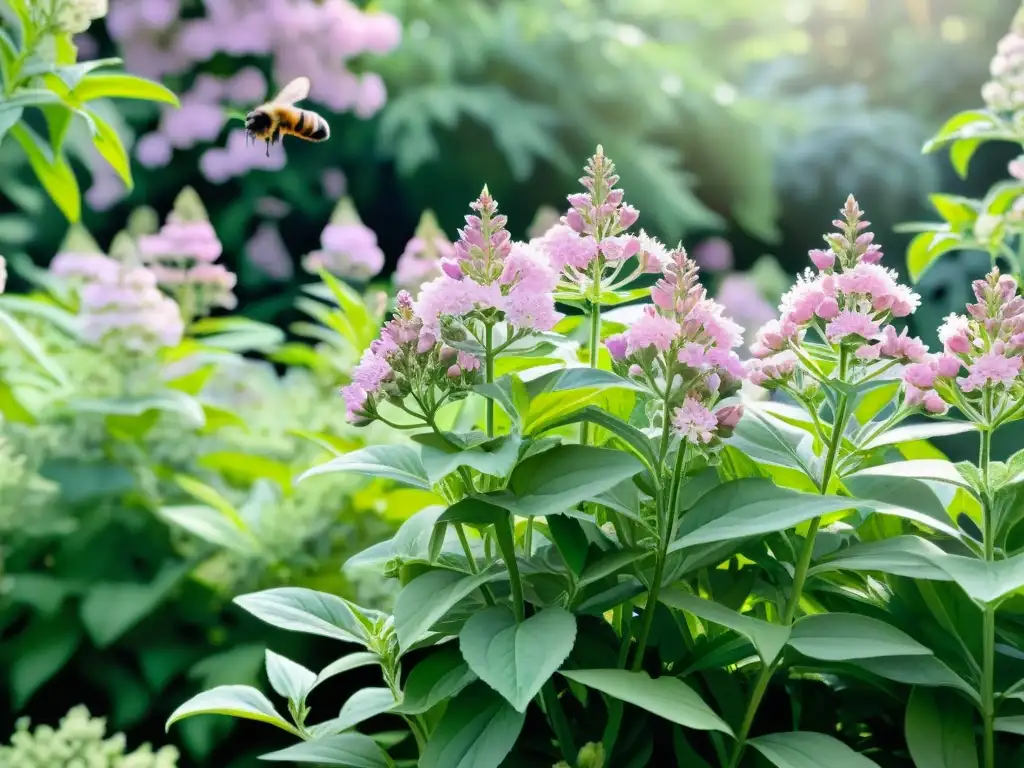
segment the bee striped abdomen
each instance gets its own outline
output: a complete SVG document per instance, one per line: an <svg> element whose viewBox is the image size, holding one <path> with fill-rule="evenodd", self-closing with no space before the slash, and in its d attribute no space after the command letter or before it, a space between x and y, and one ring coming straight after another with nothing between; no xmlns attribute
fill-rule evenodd
<svg viewBox="0 0 1024 768"><path fill-rule="evenodd" d="M318 142L326 140L329 136L329 129L325 119L316 113L309 110L295 109L289 110L288 121L282 121L282 127L296 137L309 141Z"/></svg>

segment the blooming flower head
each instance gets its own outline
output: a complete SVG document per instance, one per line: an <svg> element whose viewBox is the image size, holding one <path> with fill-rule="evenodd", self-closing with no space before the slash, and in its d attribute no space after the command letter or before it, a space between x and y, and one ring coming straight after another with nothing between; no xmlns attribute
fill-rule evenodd
<svg viewBox="0 0 1024 768"><path fill-rule="evenodd" d="M998 112L1006 112L1018 110L1024 107L1024 91L1020 88L1024 77L1024 8L1014 18L1010 32L999 41L996 53L990 64L991 79L982 88L982 97L989 109Z"/></svg>
<svg viewBox="0 0 1024 768"><path fill-rule="evenodd" d="M233 309L238 303L233 291L238 278L222 264L216 263L222 252L223 248L198 196L191 188L186 187L177 197L172 211L164 224L156 234L139 237L138 247L142 262L148 266L160 285L174 295L188 320L208 314L215 307Z"/></svg>
<svg viewBox="0 0 1024 768"><path fill-rule="evenodd" d="M337 205L330 221L321 234L321 248L307 255L303 260L303 268L312 273L324 270L344 279L365 283L384 268L385 257L377 242L376 234L362 223L351 200L345 196Z"/></svg>
<svg viewBox="0 0 1024 768"><path fill-rule="evenodd" d="M110 280L115 279L120 267L115 260L104 254L96 242L80 224L74 224L69 230L58 252L50 262L48 270L51 275L73 286L80 286L88 282Z"/></svg>
<svg viewBox="0 0 1024 768"><path fill-rule="evenodd" d="M481 361L469 353L444 345L414 312L412 299L407 291L399 291L395 312L352 372L350 384L341 389L349 420L361 424L368 423L377 417L377 406L388 398L400 403L412 393L423 408L436 407L442 402L464 396L470 386L477 381Z"/></svg>
<svg viewBox="0 0 1024 768"><path fill-rule="evenodd" d="M463 325L483 324L491 326L506 323L510 326L507 336L551 329L562 315L555 311L553 292L559 277L547 258L533 244L514 242L506 229L507 217L499 214L496 202L485 187L479 197L470 206L474 213L466 217L466 227L459 232L459 240L454 246L454 256L441 261L442 274L424 285L416 301L416 313L426 325L440 333L442 323Z"/></svg>
<svg viewBox="0 0 1024 768"><path fill-rule="evenodd" d="M975 422L992 424L1009 414L1013 414L1024 396L1024 299L1020 296L1017 282L1012 276L1000 274L998 268L994 268L984 279L976 280L972 285L976 301L966 307L968 313L949 315L938 332L945 352L929 361L934 373L932 387L948 400L952 400ZM925 391L924 382L915 380L916 373L907 373L904 378L909 385ZM967 375L960 375L964 368Z"/></svg>
<svg viewBox="0 0 1024 768"><path fill-rule="evenodd" d="M173 347L180 343L184 332L184 324L178 304L159 290L156 275L144 266L128 261L121 261L114 272L102 272L79 290L80 306L78 318L83 338L88 342L112 347L120 351L141 354L151 354L164 347ZM117 238L112 246L112 252L128 248L124 233L120 243Z"/></svg>
<svg viewBox="0 0 1024 768"><path fill-rule="evenodd" d="M736 391L745 375L744 367L734 349L742 342L742 329L725 315L721 305L709 298L698 280L698 268L681 248L669 254L662 275L650 292L654 303L644 306L643 313L623 333L610 337L605 343L616 369L646 387L656 400L666 401L672 412L672 425L677 433L692 444L708 445L716 437L726 437L743 411L723 411L721 421L711 409L718 401Z"/></svg>
<svg viewBox="0 0 1024 768"><path fill-rule="evenodd" d="M427 210L422 216L414 236L407 244L397 263L392 279L396 288L416 294L424 283L441 275L441 259L452 259L454 255L454 247L440 228L432 212Z"/></svg>
<svg viewBox="0 0 1024 768"><path fill-rule="evenodd" d="M923 362L928 349L920 340L896 331L889 322L912 314L920 304L920 297L899 282L897 273L880 265L882 253L856 200L850 195L834 223L837 231L824 236L828 248L811 250L809 256L817 271L808 268L781 300L779 318L762 325L751 348L753 355L766 362L749 364L751 382L768 387L789 386L798 360L809 361L828 359L844 361L832 374L846 377L851 382L867 380L883 374L897 364ZM823 378L828 372L821 369L809 372L811 378Z"/></svg>

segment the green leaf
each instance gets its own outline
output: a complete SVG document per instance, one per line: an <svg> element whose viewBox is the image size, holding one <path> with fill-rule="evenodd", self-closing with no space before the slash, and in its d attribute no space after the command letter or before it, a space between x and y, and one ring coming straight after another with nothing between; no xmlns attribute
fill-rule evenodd
<svg viewBox="0 0 1024 768"><path fill-rule="evenodd" d="M128 74L112 74L91 72L86 75L71 92L71 96L78 101L85 102L105 98L125 98L159 102L178 107L180 102L175 94L161 84Z"/></svg>
<svg viewBox="0 0 1024 768"><path fill-rule="evenodd" d="M949 118L932 138L925 144L923 152L928 153L948 142L956 139L984 133L997 128L998 124L994 116L983 110L966 110L958 113Z"/></svg>
<svg viewBox="0 0 1024 768"><path fill-rule="evenodd" d="M922 463L947 464L949 463L930 460L920 460L911 462L895 462L859 472L844 478L843 482L848 490L857 497L856 504L886 514L891 514L909 519L957 538L962 535L937 493L927 482L900 474L900 464ZM892 474L873 471L879 468L894 468ZM955 467L949 465L955 473ZM934 482L936 478L928 478Z"/></svg>
<svg viewBox="0 0 1024 768"><path fill-rule="evenodd" d="M311 690L332 677L354 669L380 664L380 659L376 654L368 652L356 652L338 659L325 667L317 674Z"/></svg>
<svg viewBox="0 0 1024 768"><path fill-rule="evenodd" d="M83 625L95 645L102 649L112 644L126 632L154 611L189 570L189 564L170 561L148 583L122 582L98 582L91 584L80 606L80 616Z"/></svg>
<svg viewBox="0 0 1024 768"><path fill-rule="evenodd" d="M477 682L462 690L448 705L441 720L433 731L418 764L418 768L498 768L515 744L523 728L525 717L484 684Z"/></svg>
<svg viewBox="0 0 1024 768"><path fill-rule="evenodd" d="M862 447L866 450L870 450L887 445L897 445L901 443L919 440L930 440L937 437L944 437L976 431L977 426L969 422L949 421L935 421L926 423L898 427L884 432L874 438Z"/></svg>
<svg viewBox="0 0 1024 768"><path fill-rule="evenodd" d="M864 658L932 655L932 651L900 630L882 621L865 616L845 613L823 613L804 616L793 625L788 644L804 656L827 661L846 661Z"/></svg>
<svg viewBox="0 0 1024 768"><path fill-rule="evenodd" d="M627 390L640 391L638 385L609 371L580 367L556 370L538 377L526 383L526 387L529 404L525 412L520 410L524 434L533 435L549 429L551 424L562 420L590 405L598 405L611 390Z"/></svg>
<svg viewBox="0 0 1024 768"><path fill-rule="evenodd" d="M954 141L951 145L949 151L950 162L961 179L966 179L969 168L970 162L979 147L982 145L983 141L977 138L965 138Z"/></svg>
<svg viewBox="0 0 1024 768"><path fill-rule="evenodd" d="M131 170L131 161L120 137L115 130L94 111L86 110L96 126L96 131L93 137L93 143L97 150L116 172L130 191L134 186Z"/></svg>
<svg viewBox="0 0 1024 768"><path fill-rule="evenodd" d="M33 131L23 124L18 124L11 127L9 132L22 148L36 177L69 222L74 223L79 221L81 214L81 198L79 186L73 171L62 155L52 155L49 148Z"/></svg>
<svg viewBox="0 0 1024 768"><path fill-rule="evenodd" d="M821 733L793 731L789 732L769 734L748 740L748 744L759 752L765 758L778 768L821 768L826 765L830 768L879 768L875 762L855 752L851 748L834 738Z"/></svg>
<svg viewBox="0 0 1024 768"><path fill-rule="evenodd" d="M431 627L459 602L483 585L507 576L506 572L490 570L474 575L468 575L449 570L437 569L423 574L415 578L401 590L395 600L393 612L395 629L401 651L406 651L427 634Z"/></svg>
<svg viewBox="0 0 1024 768"><path fill-rule="evenodd" d="M951 581L952 577L932 562L932 556L945 554L939 547L920 537L907 535L877 541L858 544L843 549L824 559L808 571L808 576L835 570L876 571L916 579Z"/></svg>
<svg viewBox="0 0 1024 768"><path fill-rule="evenodd" d="M197 462L200 466L218 473L230 482L240 486L250 486L262 482L270 482L276 484L286 495L292 491L292 479L293 473L291 465L283 461L249 452L239 451L215 451L201 456Z"/></svg>
<svg viewBox="0 0 1024 768"><path fill-rule="evenodd" d="M435 435L429 434L413 437L420 445L420 460L425 470L429 482L433 485L460 467L467 466L487 475L504 478L512 471L518 461L521 442L519 438L513 435L502 436L458 451L452 448Z"/></svg>
<svg viewBox="0 0 1024 768"><path fill-rule="evenodd" d="M1 145L6 135L14 126L18 125L23 115L23 109L19 107L12 109L8 109L0 111L0 143Z"/></svg>
<svg viewBox="0 0 1024 768"><path fill-rule="evenodd" d="M500 405L516 427L521 430L523 416L529 407L529 395L525 384L520 377L515 374L509 374L491 383L476 385L474 391Z"/></svg>
<svg viewBox="0 0 1024 768"><path fill-rule="evenodd" d="M644 672L634 672L617 669L566 670L559 673L569 679L617 699L636 706L668 721L691 729L720 731L732 735L732 730L690 687L677 678L669 676L652 679Z"/></svg>
<svg viewBox="0 0 1024 768"><path fill-rule="evenodd" d="M180 527L205 541L230 550L239 554L251 556L258 551L258 543L247 529L240 528L233 522L219 511L204 505L182 505L157 508L157 514L171 524Z"/></svg>
<svg viewBox="0 0 1024 768"><path fill-rule="evenodd" d="M579 521L566 515L548 515L545 520L555 545L566 564L577 577L581 575L586 564L589 546L589 541Z"/></svg>
<svg viewBox="0 0 1024 768"><path fill-rule="evenodd" d="M438 704L455 696L478 677L469 667L459 651L450 647L442 647L414 666L405 683L403 701L393 710L398 713L413 715L423 714Z"/></svg>
<svg viewBox="0 0 1024 768"><path fill-rule="evenodd" d="M852 508L858 505L858 500L834 496L803 493L782 488L763 478L743 478L716 486L703 496L684 517L679 530L679 536L669 547L670 552L698 545L739 539L787 529L819 516Z"/></svg>
<svg viewBox="0 0 1024 768"><path fill-rule="evenodd" d="M250 686L238 685L222 685L200 693L190 699L175 710L167 721L165 729L169 730L170 726L183 718L203 714L217 714L269 723L298 736L297 729L277 713L272 703L258 690Z"/></svg>
<svg viewBox="0 0 1024 768"><path fill-rule="evenodd" d="M8 382L0 378L0 412L6 421L13 423L36 424L36 418L21 402Z"/></svg>
<svg viewBox="0 0 1024 768"><path fill-rule="evenodd" d="M234 599L235 603L257 618L273 626L287 630L312 634L365 646L368 640L366 630L345 600L334 595L302 588L282 587L239 596Z"/></svg>
<svg viewBox="0 0 1024 768"><path fill-rule="evenodd" d="M910 754L917 768L978 768L978 758L973 726L974 712L970 704L958 695L915 687L911 692L905 716L905 735Z"/></svg>
<svg viewBox="0 0 1024 768"><path fill-rule="evenodd" d="M567 658L573 647L576 637L576 621L572 614L556 606L547 607L519 624L510 610L503 606L494 606L474 615L464 625L459 635L460 647L464 659L476 675L500 694L517 710L524 713L533 698Z"/></svg>
<svg viewBox="0 0 1024 768"><path fill-rule="evenodd" d="M5 652L10 654L9 658L17 661L9 667L9 686L14 709L19 712L40 688L66 667L82 643L83 633L70 613L62 612L50 619L37 618L15 636L4 639Z"/></svg>
<svg viewBox="0 0 1024 768"><path fill-rule="evenodd" d="M396 702L394 695L388 688L371 687L357 690L345 701L337 718L318 724L312 728L316 737L350 730L362 722L387 712L395 706Z"/></svg>
<svg viewBox="0 0 1024 768"><path fill-rule="evenodd" d="M551 515L573 508L580 502L590 500L643 470L643 464L631 455L619 451L580 445L560 445L541 454L529 457L518 465L510 477L509 488L516 498L509 510L522 517ZM496 499L494 503L504 503Z"/></svg>
<svg viewBox="0 0 1024 768"><path fill-rule="evenodd" d="M994 722L994 729L999 732L1012 733L1017 735L1024 736L1024 716L1016 715L1018 716L1009 716L996 718Z"/></svg>
<svg viewBox="0 0 1024 768"><path fill-rule="evenodd" d="M377 445L367 447L338 457L308 470L298 478L297 483L318 475L340 472L347 472L372 477L385 478L428 491L432 486L417 449L404 445Z"/></svg>
<svg viewBox="0 0 1024 768"><path fill-rule="evenodd" d="M51 150L55 154L60 153L64 144L64 140L73 118L74 112L64 104L54 104L40 107L47 124Z"/></svg>
<svg viewBox="0 0 1024 768"><path fill-rule="evenodd" d="M811 464L814 460L813 445L813 435L767 412L762 411L749 405L747 409L745 418L741 419L733 435L725 443L738 449L758 463L785 467L798 470L811 478L815 477Z"/></svg>
<svg viewBox="0 0 1024 768"><path fill-rule="evenodd" d="M217 490L191 476L180 474L174 477L174 481L181 489L198 501L212 508L239 527L244 527L244 523L235 507Z"/></svg>
<svg viewBox="0 0 1024 768"><path fill-rule="evenodd" d="M962 691L975 701L981 701L978 693L965 681L955 673L944 663L934 656L913 656L885 657L858 659L853 662L857 666L883 678L910 685L918 685L930 687L951 688Z"/></svg>
<svg viewBox="0 0 1024 768"><path fill-rule="evenodd" d="M316 684L317 680L317 675L303 666L268 649L265 656L265 664L267 676L274 691L299 707L305 702L306 697Z"/></svg>
<svg viewBox="0 0 1024 768"><path fill-rule="evenodd" d="M982 603L994 603L1024 586L1024 553L1002 560L990 562L975 558L943 553L930 558L934 565L947 573L972 599Z"/></svg>
<svg viewBox="0 0 1024 768"><path fill-rule="evenodd" d="M961 196L946 194L930 194L929 200L938 213L956 231L960 231L966 226L972 225L978 219L978 206L976 201Z"/></svg>
<svg viewBox="0 0 1024 768"><path fill-rule="evenodd" d="M659 598L665 605L726 627L746 637L756 648L764 664L769 665L773 663L789 640L791 631L789 627L774 624L749 616L741 614L715 602L697 597L675 589L662 591Z"/></svg>
<svg viewBox="0 0 1024 768"><path fill-rule="evenodd" d="M49 356L31 333L11 315L4 311L0 311L0 322L7 330L15 342L57 383L63 385L68 383L67 376L60 366Z"/></svg>
<svg viewBox="0 0 1024 768"><path fill-rule="evenodd" d="M638 560L652 554L650 550L638 549L622 549L602 553L597 558L590 561L580 575L578 581L580 587L593 583L618 572L625 567Z"/></svg>
<svg viewBox="0 0 1024 768"><path fill-rule="evenodd" d="M189 427L202 427L205 423L205 416L202 407L198 401L182 392L174 390L168 390L162 393L148 396L98 399L73 399L68 405L73 411L80 412L100 413L111 416L127 416L140 417L152 412L162 412L181 417Z"/></svg>
<svg viewBox="0 0 1024 768"><path fill-rule="evenodd" d="M341 766L345 768L391 768L393 764L384 751L371 737L357 733L346 733L326 736L309 741L305 741L284 749L260 756L261 760L297 763L314 763L325 766Z"/></svg>
<svg viewBox="0 0 1024 768"><path fill-rule="evenodd" d="M648 467L653 469L658 462L651 440L641 431L597 406L586 406L580 410L562 419L549 423L545 429L555 429L570 424L584 422L595 424L611 432L629 445L644 460Z"/></svg>
<svg viewBox="0 0 1024 768"><path fill-rule="evenodd" d="M937 231L928 231L917 234L909 244L906 257L907 269L911 281L916 283L934 263L939 257L948 252L959 249L964 247L964 239L958 234L941 229Z"/></svg>

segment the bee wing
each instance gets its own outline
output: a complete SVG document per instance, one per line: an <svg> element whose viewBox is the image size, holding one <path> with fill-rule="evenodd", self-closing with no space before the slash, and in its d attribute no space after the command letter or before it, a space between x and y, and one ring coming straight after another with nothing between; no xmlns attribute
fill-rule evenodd
<svg viewBox="0 0 1024 768"><path fill-rule="evenodd" d="M310 80L306 77L300 77L295 79L285 86L277 96L273 100L274 103L281 104L293 104L308 97L310 89Z"/></svg>

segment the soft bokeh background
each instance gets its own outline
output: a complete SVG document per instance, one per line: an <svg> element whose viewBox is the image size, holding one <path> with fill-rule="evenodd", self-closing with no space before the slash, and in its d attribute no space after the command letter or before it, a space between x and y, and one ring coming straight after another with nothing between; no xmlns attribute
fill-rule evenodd
<svg viewBox="0 0 1024 768"><path fill-rule="evenodd" d="M103 248L128 223L141 232L163 218L184 186L196 189L224 246L223 262L239 275L239 312L288 330L299 317L294 305L301 286L314 280L302 267L341 196L349 195L360 218L377 233L388 277L427 208L452 239L470 200L485 181L509 217L512 235L523 238L545 206L561 210L585 159L599 142L617 163L628 200L641 210L641 226L669 243L681 239L703 265L720 297L745 326L762 323L849 191L856 194L888 256L887 264L901 269L909 235L893 231L900 222L934 218L927 194L940 191L979 195L1005 173L1014 148L986 145L962 182L942 155L921 155L922 144L953 112L977 106L993 52L1020 0L387 0L368 3L331 0L115 0L107 17L77 39L82 59L118 55L132 73L159 79L182 97L180 110L124 101L111 116L134 156L136 185L130 194L80 134L68 138L86 195L83 222ZM85 648L59 640L53 626L28 637L14 614L4 621L3 669L12 670L7 701L0 703L0 734L10 732L19 713L51 724L79 700L138 740L182 745L185 765L225 766L253 745L249 727L191 724L164 737L162 723L187 690L257 675L266 643L284 651L294 638L238 629L225 587L218 602L205 593L187 595L154 619L130 650ZM0 253L45 267L65 238L66 222L33 179L14 142L0 146ZM333 138L321 146L289 140L270 151L247 145L230 112L254 105L298 74L312 77L310 106L330 121ZM969 282L989 262L985 254L948 255L925 275L915 331L927 337L947 313L965 304ZM322 396L328 389L287 390L317 413L296 416L325 424L344 409ZM90 543L99 559L105 547L134 546L143 562L149 556L138 538ZM139 682L175 678L185 666L189 680L155 695ZM382 501L365 489L354 505L379 509ZM956 460L969 448L952 441L941 445ZM287 568L257 582L291 583ZM113 591L102 599L114 602L141 598ZM8 291L27 287L15 269ZM357 525L358 535L372 540L375 529ZM121 653L126 664L102 664ZM218 621L195 618L212 610Z"/></svg>

